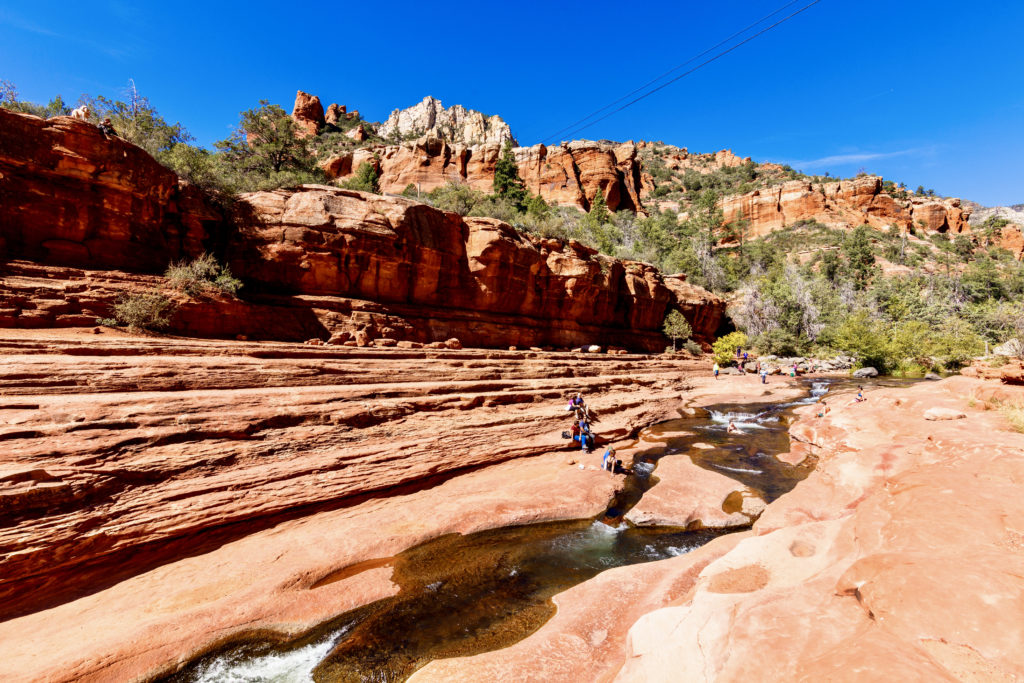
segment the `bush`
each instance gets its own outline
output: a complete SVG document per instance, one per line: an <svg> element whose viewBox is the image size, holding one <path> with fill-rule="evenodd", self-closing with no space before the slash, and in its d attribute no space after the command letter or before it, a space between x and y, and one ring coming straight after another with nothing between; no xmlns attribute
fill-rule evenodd
<svg viewBox="0 0 1024 683"><path fill-rule="evenodd" d="M175 304L163 295L156 292L121 294L114 306L114 318L118 324L133 328L154 331L164 329L169 326L171 317L175 309Z"/></svg>
<svg viewBox="0 0 1024 683"><path fill-rule="evenodd" d="M376 165L364 160L359 166L356 171L350 179L341 184L347 189L372 193L379 193L379 182L380 172Z"/></svg>
<svg viewBox="0 0 1024 683"><path fill-rule="evenodd" d="M212 255L205 253L189 263L183 262L173 264L166 270L165 275L174 287L191 296L196 296L211 290L217 290L234 297L242 285L241 281L233 277L228 267L220 265Z"/></svg>
<svg viewBox="0 0 1024 683"><path fill-rule="evenodd" d="M692 339L688 339L683 345L682 349L695 356L700 356L703 354L703 350L701 346L696 342Z"/></svg>
<svg viewBox="0 0 1024 683"><path fill-rule="evenodd" d="M735 352L737 348L742 348L747 346L748 340L747 335L742 332L737 331L726 335L716 340L712 346L715 361L722 366L731 364L735 359Z"/></svg>

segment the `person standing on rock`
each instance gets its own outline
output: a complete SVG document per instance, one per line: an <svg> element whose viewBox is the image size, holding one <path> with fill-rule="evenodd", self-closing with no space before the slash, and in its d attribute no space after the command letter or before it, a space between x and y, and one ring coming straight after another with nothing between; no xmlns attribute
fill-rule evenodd
<svg viewBox="0 0 1024 683"><path fill-rule="evenodd" d="M767 368L764 363L759 363L759 372L762 384L766 384L767 372Z"/></svg>
<svg viewBox="0 0 1024 683"><path fill-rule="evenodd" d="M717 361L716 361L713 366L713 373L715 380L717 380L719 375L720 369L719 365L718 365Z"/></svg>

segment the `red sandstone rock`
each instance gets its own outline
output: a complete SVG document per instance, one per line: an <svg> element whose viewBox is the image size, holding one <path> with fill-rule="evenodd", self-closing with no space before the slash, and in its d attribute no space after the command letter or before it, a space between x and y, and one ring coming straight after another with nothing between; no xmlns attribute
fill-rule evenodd
<svg viewBox="0 0 1024 683"><path fill-rule="evenodd" d="M838 404L815 428L817 468L791 492L771 504L754 527L754 534L702 570L691 592L678 603L642 617L629 632L629 650L616 680L817 680L901 678L939 680L1012 680L1024 675L1024 662L1017 644L1024 635L1024 585L1020 555L1023 537L1013 521L1024 515L1017 483L1024 467L1019 456L1024 436L1007 430L998 413L966 410L966 400L983 384L978 380L954 378L900 390L878 389L865 404ZM966 412L967 419L930 423L923 417L927 406ZM1021 400L1020 389L995 386Z"/></svg>
<svg viewBox="0 0 1024 683"><path fill-rule="evenodd" d="M328 107L325 113L325 123L334 124L346 117L346 107L343 105L339 105L335 103L331 103Z"/></svg>
<svg viewBox="0 0 1024 683"><path fill-rule="evenodd" d="M297 93L291 117L295 121L299 137L309 137L317 135L326 122L323 108L318 97L299 90Z"/></svg>
<svg viewBox="0 0 1024 683"><path fill-rule="evenodd" d="M345 136L357 142L364 142L369 136L362 124L359 124L345 133Z"/></svg>
<svg viewBox="0 0 1024 683"><path fill-rule="evenodd" d="M204 241L223 220L194 187L183 182L141 149L119 138L106 139L94 125L63 116L46 120L0 108L0 206L4 207L0 221L0 240L6 258L26 258L54 264L161 271L172 261L197 256L205 250Z"/></svg>
<svg viewBox="0 0 1024 683"><path fill-rule="evenodd" d="M583 343L612 344L647 350L662 350L666 343L659 329L667 306L678 306L690 320L697 338L712 338L724 312L717 298L693 286L674 285L670 290L654 267L636 262L622 262L598 255L591 249L570 241L569 249L543 254L536 243L497 219L460 218L402 198L387 198L322 186L306 186L295 191L261 192L243 196L240 201L250 217L230 255L231 270L245 279L307 295L353 297L385 304L390 328L403 331L399 338L427 343L435 341L432 330L443 320L446 332L470 346L574 346ZM354 325L371 321L354 313L345 321L339 316L336 325ZM678 300L675 291L688 293L685 301ZM424 317L436 322L422 324Z"/></svg>
<svg viewBox="0 0 1024 683"><path fill-rule="evenodd" d="M748 194L725 197L721 204L726 221L745 219L749 221L750 237L758 237L801 221L815 221L834 227L846 227L866 224L881 230L895 224L898 228L920 230L927 232L969 232L969 211L964 210L957 199L942 200L914 198L908 201L898 201L882 191L882 178L873 176L816 185L806 180L790 181L770 188L755 190Z"/></svg>

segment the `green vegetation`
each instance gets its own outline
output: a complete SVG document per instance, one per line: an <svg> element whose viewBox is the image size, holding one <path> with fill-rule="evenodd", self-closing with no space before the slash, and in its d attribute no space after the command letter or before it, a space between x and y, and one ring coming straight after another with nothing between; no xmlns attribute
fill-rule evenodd
<svg viewBox="0 0 1024 683"><path fill-rule="evenodd" d="M495 164L493 187L494 194L514 207L518 211L525 211L526 207L527 192L524 182L520 177L511 142L506 140L501 156Z"/></svg>
<svg viewBox="0 0 1024 683"><path fill-rule="evenodd" d="M663 325L663 330L666 336L673 340L673 353L676 349L676 345L678 341L688 341L692 333L692 328L680 311L676 310L671 310L665 318Z"/></svg>
<svg viewBox="0 0 1024 683"><path fill-rule="evenodd" d="M362 191L372 193L378 193L380 172L376 163L366 162L362 162L351 178L342 184L347 189ZM413 194L415 194L415 187L411 185ZM410 188L408 187L404 189L407 193Z"/></svg>
<svg viewBox="0 0 1024 683"><path fill-rule="evenodd" d="M218 291L232 296L236 295L242 285L241 281L233 277L229 268L218 263L212 255L204 254L188 263L182 262L170 265L164 274L172 286L192 297L213 291Z"/></svg>
<svg viewBox="0 0 1024 683"><path fill-rule="evenodd" d="M176 307L174 303L163 295L155 292L121 294L113 307L114 319L97 319L98 324L111 324L122 325L137 330L157 331L167 328Z"/></svg>
<svg viewBox="0 0 1024 683"><path fill-rule="evenodd" d="M719 365L724 366L732 364L736 359L736 348L747 348L748 338L746 334L740 331L736 331L723 336L716 340L712 346L712 351L715 360Z"/></svg>

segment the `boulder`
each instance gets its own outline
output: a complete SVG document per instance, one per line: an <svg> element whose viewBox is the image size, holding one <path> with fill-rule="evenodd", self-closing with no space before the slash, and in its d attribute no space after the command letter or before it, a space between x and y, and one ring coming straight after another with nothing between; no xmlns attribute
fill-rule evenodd
<svg viewBox="0 0 1024 683"><path fill-rule="evenodd" d="M362 142L368 139L369 135L361 123L345 133L345 136L357 142Z"/></svg>
<svg viewBox="0 0 1024 683"><path fill-rule="evenodd" d="M943 378L939 375L932 372L928 372L924 377L925 380L932 381L938 381Z"/></svg>
<svg viewBox="0 0 1024 683"><path fill-rule="evenodd" d="M878 376L878 371L873 367L865 367L857 370L853 372L853 377L858 378L873 378Z"/></svg>
<svg viewBox="0 0 1024 683"><path fill-rule="evenodd" d="M369 334L364 330L357 330L354 336L355 345L359 347L365 347L370 345L371 341Z"/></svg>
<svg viewBox="0 0 1024 683"><path fill-rule="evenodd" d="M1016 338L1013 338L1000 345L996 346L992 349L992 355L1011 357L1019 357L1024 356L1024 344Z"/></svg>
<svg viewBox="0 0 1024 683"><path fill-rule="evenodd" d="M341 345L348 341L352 336L348 331L344 331L334 333L328 340L326 344L333 345Z"/></svg>
<svg viewBox="0 0 1024 683"><path fill-rule="evenodd" d="M960 410L936 406L928 409L924 412L924 418L931 421L954 420L966 418L966 414Z"/></svg>
<svg viewBox="0 0 1024 683"><path fill-rule="evenodd" d="M458 338L450 338L444 342L444 346L449 349L458 350L463 348L462 344Z"/></svg>
<svg viewBox="0 0 1024 683"><path fill-rule="evenodd" d="M585 348L587 353L601 353L603 349L598 345L590 345Z"/></svg>

